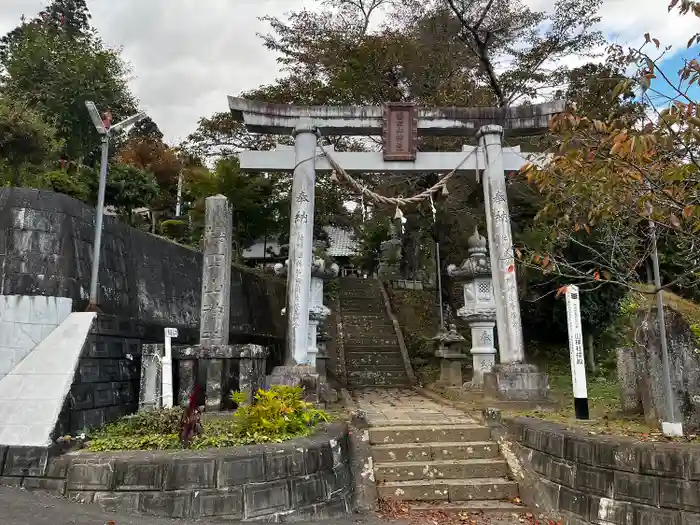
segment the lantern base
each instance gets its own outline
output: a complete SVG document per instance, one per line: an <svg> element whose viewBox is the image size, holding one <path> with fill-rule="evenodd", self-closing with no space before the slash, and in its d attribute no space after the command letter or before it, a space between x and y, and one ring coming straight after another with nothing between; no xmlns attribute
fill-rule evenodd
<svg viewBox="0 0 700 525"><path fill-rule="evenodd" d="M492 373L484 374L484 396L506 401L546 401L549 393L548 377L546 373L540 372L535 365L514 363L496 365Z"/></svg>

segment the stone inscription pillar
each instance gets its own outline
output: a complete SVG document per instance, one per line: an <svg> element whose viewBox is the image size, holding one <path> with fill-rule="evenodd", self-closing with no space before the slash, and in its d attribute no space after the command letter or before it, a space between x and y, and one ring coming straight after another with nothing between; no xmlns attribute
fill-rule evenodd
<svg viewBox="0 0 700 525"><path fill-rule="evenodd" d="M285 365L307 364L308 360L307 354L309 319L314 212L315 184L315 163L317 131L309 118L301 118L298 122L294 131L296 160L292 188L290 223L289 266L287 280L287 331L285 359Z"/></svg>
<svg viewBox="0 0 700 525"><path fill-rule="evenodd" d="M494 289L496 296L496 312L499 343L500 364L509 364L522 363L524 359L524 350L522 330L511 228L501 143L503 131L501 126L488 125L482 127L477 134L480 146L484 152L485 168L483 184L487 214L488 238L490 248Z"/></svg>
<svg viewBox="0 0 700 525"><path fill-rule="evenodd" d="M222 195L216 195L206 199L203 264L202 296L200 334L200 357L206 357L207 351L227 346L229 337L230 292L232 255L232 215L227 198ZM208 410L220 410L222 401L223 359L204 359L199 362L206 367L206 405Z"/></svg>

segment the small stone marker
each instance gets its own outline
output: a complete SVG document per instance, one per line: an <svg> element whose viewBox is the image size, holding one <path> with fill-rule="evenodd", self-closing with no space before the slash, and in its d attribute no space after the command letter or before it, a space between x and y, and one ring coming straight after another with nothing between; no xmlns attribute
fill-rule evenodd
<svg viewBox="0 0 700 525"><path fill-rule="evenodd" d="M165 328L165 350L162 365L162 395L163 401L162 406L165 408L170 408L173 406L172 355L172 339L179 337L178 328Z"/></svg>
<svg viewBox="0 0 700 525"><path fill-rule="evenodd" d="M569 285L566 290L567 322L568 326L569 342L574 400L574 406L576 419L589 420L589 410L587 392L585 364L583 348L583 341L580 314L580 306L579 291L578 287L574 285Z"/></svg>

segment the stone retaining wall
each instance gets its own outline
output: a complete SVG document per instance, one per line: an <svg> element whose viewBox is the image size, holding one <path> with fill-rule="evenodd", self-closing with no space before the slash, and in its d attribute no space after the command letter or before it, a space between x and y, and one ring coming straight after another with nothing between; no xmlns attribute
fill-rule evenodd
<svg viewBox="0 0 700 525"><path fill-rule="evenodd" d="M83 311L87 303L90 282L95 214L94 208L68 196L48 191L24 188L0 188L0 294L15 295L65 297L73 299L73 311ZM99 305L102 312L125 320L135 319L154 336L149 342L162 342L164 326L179 328L181 335L177 342L181 344L195 344L198 339L202 282L202 253L120 223L116 218L105 216L99 282ZM281 311L285 304L285 285L282 280L257 274L234 265L231 272L230 298L230 343L245 343L267 344L272 340L282 341L286 327Z"/></svg>
<svg viewBox="0 0 700 525"><path fill-rule="evenodd" d="M517 458L516 464L510 463L520 487L523 501L533 509L561 515L565 523L576 524L592 523L599 524L634 525L656 524L671 525L695 525L700 523L700 445L656 443L643 443L627 438L590 435L568 431L560 425L529 418L517 418L505 422L508 440L503 447L512 446L511 460Z"/></svg>
<svg viewBox="0 0 700 525"><path fill-rule="evenodd" d="M86 503L97 503L107 509L178 518L223 517L229 519L263 521L304 521L326 519L347 515L350 511L352 484L348 450L348 433L346 425L338 423L329 425L311 437L293 440L285 443L199 451L96 453L71 453L52 459L33 456L31 450L0 450L1 483L19 485L31 489L49 490Z"/></svg>

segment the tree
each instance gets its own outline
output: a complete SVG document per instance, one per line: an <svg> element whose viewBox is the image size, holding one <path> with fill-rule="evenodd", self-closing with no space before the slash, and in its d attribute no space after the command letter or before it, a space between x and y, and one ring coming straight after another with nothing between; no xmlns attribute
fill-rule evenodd
<svg viewBox="0 0 700 525"><path fill-rule="evenodd" d="M556 98L565 100L580 113L594 119L617 118L630 113L636 113L636 116L640 116L645 107L636 99L636 95L631 86L616 96L612 96L616 86L625 78L624 72L619 65L610 63L589 63L569 71L566 91L558 90Z"/></svg>
<svg viewBox="0 0 700 525"><path fill-rule="evenodd" d="M357 229L356 237L358 244L358 254L354 259L355 266L371 275L378 270L382 255L381 244L390 239L391 223L388 218L384 217L371 220L364 223Z"/></svg>
<svg viewBox="0 0 700 525"><path fill-rule="evenodd" d="M28 107L20 101L13 101L3 96L0 100L0 156L12 171L11 181L14 186L20 185L20 172L23 165L28 164L42 164L48 160L56 154L61 145L57 139L55 129L45 122L40 114Z"/></svg>
<svg viewBox="0 0 700 525"><path fill-rule="evenodd" d="M274 138L249 133L242 123L235 121L231 112L221 112L207 118L200 119L196 131L189 135L186 146L195 154L200 157L218 160L229 157L243 150L256 150L271 149L275 143Z"/></svg>
<svg viewBox="0 0 700 525"><path fill-rule="evenodd" d="M119 163L112 163L109 168L105 196L105 203L115 207L120 217L129 224L133 224L133 210L149 206L158 195L159 189L157 182L151 172L128 165ZM93 192L96 193L96 180L93 187Z"/></svg>
<svg viewBox="0 0 700 525"><path fill-rule="evenodd" d="M162 142L164 136L158 126L149 116L137 122L129 131L128 136L130 138L137 138L148 139L159 142Z"/></svg>
<svg viewBox="0 0 700 525"><path fill-rule="evenodd" d="M136 105L127 85L127 68L117 52L107 48L93 32L84 28L77 34L72 31L57 30L52 15L29 22L23 21L18 28L3 40L4 47L0 56L0 88L5 96L14 100L21 100L38 111L48 122L53 122L59 136L65 143L62 152L68 159L78 159L95 153L99 150L100 139L84 107L85 100L93 100L100 108L109 109L116 121L133 113ZM50 7L50 13L63 13L70 5L77 9L72 17L65 18L66 23L77 24L75 28L82 28L87 19L87 10L80 7L81 2L65 0L61 2L54 2Z"/></svg>
<svg viewBox="0 0 700 525"><path fill-rule="evenodd" d="M128 139L125 144L119 151L116 157L119 162L139 169L146 170L152 173L159 186L158 198L150 203L151 210L161 212L167 209L174 209L178 177L182 167L182 163L175 150L169 147L158 138L154 127L150 126L141 129L136 133L145 132L146 136L137 134Z"/></svg>
<svg viewBox="0 0 700 525"><path fill-rule="evenodd" d="M22 40L26 36L24 32L31 28L42 27L53 33L62 33L74 39L85 38L93 32L90 23L91 16L85 0L54 0L34 18L28 22L23 15L21 24L0 39L0 59L7 59L11 46Z"/></svg>
<svg viewBox="0 0 700 525"><path fill-rule="evenodd" d="M203 168L190 168L189 175L186 179L186 191L194 200L193 206L190 212L194 226L192 233L194 244L200 238L203 225L206 197L221 194L227 197L232 209L233 225L233 245L236 257L240 258L244 250L254 244L257 240L266 236L271 239L279 235L284 224L280 217L282 208L288 205L281 196L279 182L276 177L241 172L237 158L231 157L217 162L215 170L211 172Z"/></svg>
<svg viewBox="0 0 700 525"><path fill-rule="evenodd" d="M589 54L604 41L601 33L593 29L600 20L598 13L602 0L557 0L551 13L533 11L516 0L444 0L445 4L438 2L437 9L448 8L459 23L458 34L465 46L480 61L480 77L490 86L499 106L506 107L518 101L529 100L565 83L568 70L560 61L573 54L581 56ZM497 73L497 64L506 62L510 65L501 73Z"/></svg>
<svg viewBox="0 0 700 525"><path fill-rule="evenodd" d="M637 112L627 115L614 115L598 119L573 110L554 119L550 128L557 138L552 161L540 167L528 166L523 173L536 186L548 203L541 212L540 219L549 223L550 233L547 253L523 253L524 260L540 265L550 272L568 276L570 280L594 284L606 280L637 289L647 270L650 255L656 243L672 254L674 273L666 276L666 285L697 289L700 273L700 263L697 257L700 227L700 121L697 103L689 95L688 87L700 80L700 65L697 58L689 59L680 73L680 86L674 75L664 70L660 62L666 51L661 49L661 42L646 33L644 45L634 50L611 45L608 58L612 65L632 68L633 72L616 85L612 93L613 98L631 89L639 92L641 100L656 118ZM569 241L592 247L596 244L605 249L590 249L591 256L585 265L571 264L560 250ZM700 3L674 0L669 7L700 18ZM665 107L658 107L658 96L665 91L674 93L664 102ZM690 37L689 48L700 38L700 33Z"/></svg>

